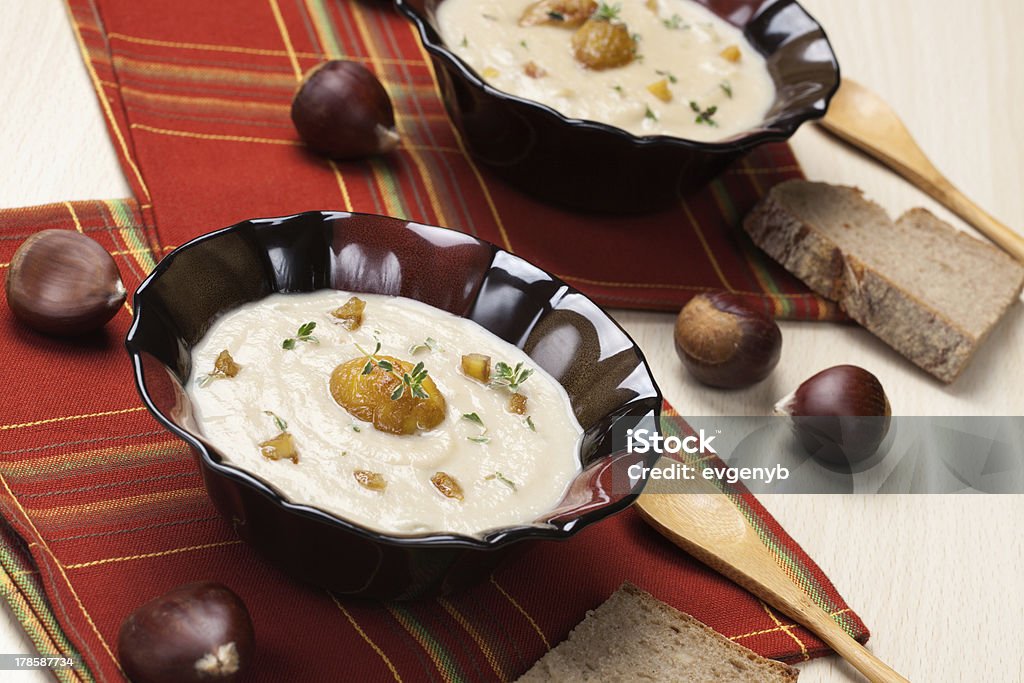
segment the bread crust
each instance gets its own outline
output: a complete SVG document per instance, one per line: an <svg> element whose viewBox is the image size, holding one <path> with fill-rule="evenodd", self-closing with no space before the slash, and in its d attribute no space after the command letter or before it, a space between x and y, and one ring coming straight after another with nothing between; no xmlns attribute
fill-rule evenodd
<svg viewBox="0 0 1024 683"><path fill-rule="evenodd" d="M971 333L942 311L931 306L895 283L890 276L867 265L854 251L839 243L818 226L803 219L787 200L787 191L800 185L828 188L821 192L823 202L832 201L837 190L846 194L841 200L859 202L859 208L873 220L884 220L895 230L896 226L878 205L865 198L859 189L795 180L776 185L749 213L743 224L754 243L820 295L837 302L849 316L917 365L944 382L952 382L960 375L979 346L1008 308L1020 295L1024 279L1019 273L1013 294L991 302L992 310L988 325L979 333ZM949 242L949 248L991 249L992 261L1005 268L1006 255L943 223L923 209L914 209L903 216L899 222L927 220L934 224L930 229L942 231L938 235ZM909 261L916 255L906 254Z"/></svg>
<svg viewBox="0 0 1024 683"><path fill-rule="evenodd" d="M655 647L674 648L680 643L703 648L700 653L683 648L670 650L657 667L656 680L687 682L720 680L794 683L800 671L784 663L764 658L723 636L698 620L660 601L631 583L626 581L606 602L589 612L583 621L574 628L567 639L548 652L520 679L519 683L566 683L652 680L651 657L656 655ZM698 672L693 664L679 663L690 659L695 663L698 657L713 657L716 669L703 668ZM623 648L623 640L646 645L648 649Z"/></svg>

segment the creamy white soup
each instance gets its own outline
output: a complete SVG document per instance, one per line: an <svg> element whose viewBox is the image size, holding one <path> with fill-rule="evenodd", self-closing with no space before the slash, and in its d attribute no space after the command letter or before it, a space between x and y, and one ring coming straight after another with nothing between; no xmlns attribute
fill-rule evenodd
<svg viewBox="0 0 1024 683"><path fill-rule="evenodd" d="M499 527L532 522L555 507L580 468L577 453L581 432L564 389L520 350L472 322L410 299L327 290L304 294L276 294L231 311L216 322L192 352L193 370L187 388L201 433L232 464L265 480L291 501L314 506L370 528L397 534L448 532L475 535Z"/></svg>
<svg viewBox="0 0 1024 683"><path fill-rule="evenodd" d="M761 125L775 98L775 87L764 60L737 29L692 0L624 0L612 3L580 0L446 0L439 5L436 19L445 44L475 69L490 84L503 91L545 104L569 117L610 124L640 136L666 135L702 141L726 138Z"/></svg>

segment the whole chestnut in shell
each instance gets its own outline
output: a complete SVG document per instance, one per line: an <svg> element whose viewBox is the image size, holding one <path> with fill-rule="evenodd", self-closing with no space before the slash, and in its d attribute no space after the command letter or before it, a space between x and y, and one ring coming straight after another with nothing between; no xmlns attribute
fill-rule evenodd
<svg viewBox="0 0 1024 683"><path fill-rule="evenodd" d="M691 374L701 383L722 388L740 388L749 386L763 379L774 369L780 359L782 340L781 331L771 316L751 306L739 296L726 292L698 294L679 312L674 329L675 347L680 358Z"/></svg>
<svg viewBox="0 0 1024 683"><path fill-rule="evenodd" d="M140 606L125 619L120 628L118 640L118 656L125 673L133 683L158 683L225 682L237 680L250 664L254 654L254 631L250 616L242 600L224 585L214 582L200 582L182 585Z"/></svg>
<svg viewBox="0 0 1024 683"><path fill-rule="evenodd" d="M840 365L823 370L802 383L794 392L780 400L775 407L775 414L790 416L800 443L812 457L834 465L847 466L863 462L875 454L888 433L891 420L891 406L880 382L875 375L860 367L851 365Z"/></svg>
<svg viewBox="0 0 1024 683"><path fill-rule="evenodd" d="M49 229L34 233L20 245L13 257L6 277L6 298L11 311L23 323L41 332L67 336L87 333L99 328L109 321L125 301L126 292L114 259L100 244L83 234L69 230Z"/></svg>
<svg viewBox="0 0 1024 683"><path fill-rule="evenodd" d="M342 60L332 60L319 65L306 74L292 101L291 117L298 133L308 147L331 158L340 159L355 159L392 151L399 143L392 104L387 92L375 75L359 63Z"/></svg>

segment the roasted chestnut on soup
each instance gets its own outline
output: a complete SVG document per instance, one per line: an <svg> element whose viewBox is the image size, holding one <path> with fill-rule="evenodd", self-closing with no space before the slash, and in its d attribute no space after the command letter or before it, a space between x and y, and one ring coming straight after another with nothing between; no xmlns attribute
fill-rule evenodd
<svg viewBox="0 0 1024 683"><path fill-rule="evenodd" d="M330 390L334 400L356 418L371 423L377 430L394 434L413 434L421 430L429 430L441 423L445 415L445 400L421 363L416 365L391 356L383 356L370 360L360 357L345 362L336 367L330 378ZM407 389L403 385L403 377L419 378L418 389Z"/></svg>

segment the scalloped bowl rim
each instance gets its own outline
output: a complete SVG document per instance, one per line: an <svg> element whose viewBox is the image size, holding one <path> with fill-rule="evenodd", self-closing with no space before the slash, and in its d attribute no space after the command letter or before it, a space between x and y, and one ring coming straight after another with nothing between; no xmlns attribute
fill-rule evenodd
<svg viewBox="0 0 1024 683"><path fill-rule="evenodd" d="M711 141L700 141L668 135L639 136L616 126L592 120L569 117L548 105L495 88L478 75L475 70L440 41L431 40L429 33L434 31L427 20L405 0L395 0L395 5L416 27L424 49L454 67L474 86L490 95L519 106L529 107L570 127L595 130L618 136L638 147L664 145L710 152L728 152L755 147L763 143L784 141L792 137L803 123L822 118L840 85L840 67L833 47L823 26L796 0L769 0L759 8L758 14L778 4L796 5L817 28L828 47L835 73L835 83L811 105L797 110L781 119L786 125L756 127L723 140Z"/></svg>
<svg viewBox="0 0 1024 683"><path fill-rule="evenodd" d="M125 339L125 346L131 360L136 388L146 408L159 423L198 453L206 466L242 485L250 487L286 511L339 527L374 542L400 546L419 546L492 550L521 541L533 539L565 540L590 525L619 512L630 506L640 494L642 486L611 503L600 507L602 515L588 519L586 513L559 527L548 523L520 524L496 528L479 537L455 533L430 532L417 535L394 535L364 526L319 508L289 500L271 483L237 466L215 460L210 451L220 453L196 435L176 424L155 405L146 386L144 370L136 337L145 304L140 298L144 298L150 285L170 268L178 255L247 226L262 223L277 224L309 215L329 216L338 219L356 216L440 230L445 228L384 215L346 211L307 211L285 216L248 219L196 237L167 253L137 288L132 299L134 313L133 320ZM654 400L653 416L656 424L660 416L663 397L646 358L641 349L616 320L586 295L544 269L535 266L555 282L567 288L567 292L579 294L595 305L602 315L629 339L638 355L640 364L647 372L654 394L649 400ZM503 253L527 263L531 263L487 241L465 233L458 233L495 250L493 254ZM581 455L581 440L577 445L577 456Z"/></svg>

